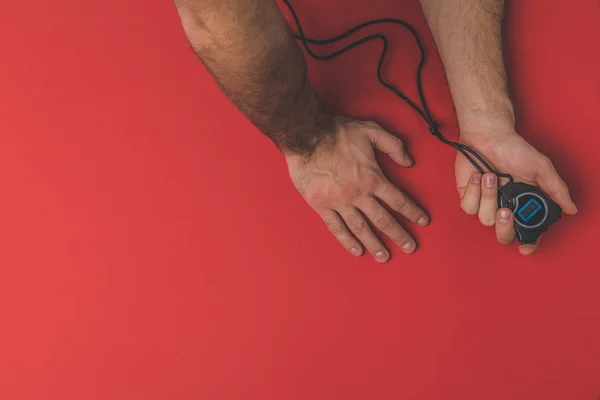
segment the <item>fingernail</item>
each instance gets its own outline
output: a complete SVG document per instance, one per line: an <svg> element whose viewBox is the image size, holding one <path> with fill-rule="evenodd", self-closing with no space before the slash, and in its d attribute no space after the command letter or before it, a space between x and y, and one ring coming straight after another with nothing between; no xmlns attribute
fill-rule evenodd
<svg viewBox="0 0 600 400"><path fill-rule="evenodd" d="M484 183L487 188L489 188L494 187L494 186L496 182L496 176L492 174L489 174L484 177Z"/></svg>
<svg viewBox="0 0 600 400"><path fill-rule="evenodd" d="M382 262L382 263L387 261L388 259L388 255L383 251L378 251L375 253L375 257L377 261Z"/></svg>
<svg viewBox="0 0 600 400"><path fill-rule="evenodd" d="M414 242L410 241L412 242L408 242L403 245L402 248L405 252L409 253L415 250L416 246Z"/></svg>
<svg viewBox="0 0 600 400"><path fill-rule="evenodd" d="M499 218L500 222L506 223L510 221L510 216L511 214L509 210L503 209L501 211L500 209Z"/></svg>
<svg viewBox="0 0 600 400"><path fill-rule="evenodd" d="M358 248L354 247L350 249L350 252L355 256L359 256L361 255L361 251Z"/></svg>
<svg viewBox="0 0 600 400"><path fill-rule="evenodd" d="M472 182L475 184L480 184L481 182L481 174L477 173L472 176Z"/></svg>
<svg viewBox="0 0 600 400"><path fill-rule="evenodd" d="M414 160L407 154L405 154L405 159L407 163L411 165L414 164Z"/></svg>
<svg viewBox="0 0 600 400"><path fill-rule="evenodd" d="M429 222L427 217L421 217L417 222L418 225L422 226L426 226L428 223Z"/></svg>

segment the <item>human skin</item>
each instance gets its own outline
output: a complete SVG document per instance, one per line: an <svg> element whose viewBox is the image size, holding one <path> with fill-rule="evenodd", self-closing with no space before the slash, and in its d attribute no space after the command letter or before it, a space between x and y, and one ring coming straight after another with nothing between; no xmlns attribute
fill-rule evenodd
<svg viewBox="0 0 600 400"><path fill-rule="evenodd" d="M284 154L293 183L307 202L321 217L331 232L350 254L360 257L366 249L379 263L389 261L390 253L370 225L389 237L405 254L417 250L417 242L386 209L382 203L405 217L408 222L423 227L429 225L429 218L423 209L386 179L375 157L375 151L383 152L399 165L408 168L414 164L401 140L375 123L331 115L315 94L308 81L306 63L276 3L272 0L175 0L186 34L193 48L228 97ZM569 215L577 212L566 185L547 158L524 140L515 130L514 113L508 92L501 42L501 24L504 5L503 0L420 0L444 65L460 124L460 141L474 148L491 164L501 171L512 174L516 180L538 185ZM500 183L494 174L481 175L459 154L456 161L456 180L463 210L469 214L477 214L483 225L496 227L498 242L509 244L515 241L514 221L511 210L497 208L497 193ZM523 245L518 248L525 255L535 252L538 245Z"/></svg>

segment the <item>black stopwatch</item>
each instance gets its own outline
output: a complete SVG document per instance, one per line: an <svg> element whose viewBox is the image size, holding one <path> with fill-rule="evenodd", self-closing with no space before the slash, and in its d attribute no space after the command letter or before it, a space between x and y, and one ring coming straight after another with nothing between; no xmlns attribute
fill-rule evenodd
<svg viewBox="0 0 600 400"><path fill-rule="evenodd" d="M554 202L548 198L539 188L523 183L517 183L511 182L503 186L499 191L499 207L506 208L513 210L515 225L515 230L519 241L523 244L531 244L536 243L542 233L546 232L551 225L558 221L561 217L561 208Z"/></svg>

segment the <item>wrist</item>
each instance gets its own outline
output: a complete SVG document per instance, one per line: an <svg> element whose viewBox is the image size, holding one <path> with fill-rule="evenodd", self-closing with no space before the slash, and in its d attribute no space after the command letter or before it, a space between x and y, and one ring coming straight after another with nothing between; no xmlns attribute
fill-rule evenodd
<svg viewBox="0 0 600 400"><path fill-rule="evenodd" d="M506 101L498 102L494 104L470 107L466 110L457 110L460 132L460 139L470 141L492 135L510 134L515 131L515 118L514 109L512 103L507 99Z"/></svg>
<svg viewBox="0 0 600 400"><path fill-rule="evenodd" d="M338 134L341 128L340 124L330 115L324 115L319 122L309 127L298 124L281 136L285 138L282 142L276 143L279 148L287 159L303 159L308 160L314 157L315 153L320 149L334 145L336 142Z"/></svg>

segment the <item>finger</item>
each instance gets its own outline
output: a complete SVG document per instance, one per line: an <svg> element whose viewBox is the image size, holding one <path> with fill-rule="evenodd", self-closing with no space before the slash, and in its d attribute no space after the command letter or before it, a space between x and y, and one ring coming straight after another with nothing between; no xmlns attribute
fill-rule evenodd
<svg viewBox="0 0 600 400"><path fill-rule="evenodd" d="M379 187L375 192L375 196L381 200L393 210L409 219L411 221L421 226L425 226L429 224L429 218L425 211L417 205L407 196L395 187L391 182L387 181Z"/></svg>
<svg viewBox="0 0 600 400"><path fill-rule="evenodd" d="M538 248L538 244L537 243L535 244L528 244L520 245L519 247L519 253L525 256L529 256L532 255L537 252ZM539 239L538 242L539 244Z"/></svg>
<svg viewBox="0 0 600 400"><path fill-rule="evenodd" d="M481 195L481 183L482 175L476 171L471 177L464 191L464 193L461 199L461 207L466 213L470 215L474 215L478 213L480 205Z"/></svg>
<svg viewBox="0 0 600 400"><path fill-rule="evenodd" d="M538 251L539 247L539 243L541 239L541 235L535 244L523 244L519 245L519 251L521 255L527 256L532 255Z"/></svg>
<svg viewBox="0 0 600 400"><path fill-rule="evenodd" d="M544 166L539 172L538 183L541 189L545 191L550 196L552 200L556 202L566 214L573 215L577 213L578 209L572 200L567 186L554 167L551 161L548 160Z"/></svg>
<svg viewBox="0 0 600 400"><path fill-rule="evenodd" d="M497 213L496 232L497 238L499 242L506 245L511 244L515 241L516 233L514 227L514 223L513 214L510 209L504 208L500 208Z"/></svg>
<svg viewBox="0 0 600 400"><path fill-rule="evenodd" d="M390 156L393 161L399 165L405 167L411 167L414 163L413 159L409 156L401 139L389 133L382 128L377 127L368 130L367 136L377 150Z"/></svg>
<svg viewBox="0 0 600 400"><path fill-rule="evenodd" d="M328 209L319 213L329 230L349 253L355 256L361 256L363 252L362 246L354 236L349 231L339 214L333 210Z"/></svg>
<svg viewBox="0 0 600 400"><path fill-rule="evenodd" d="M493 226L495 223L498 206L497 181L496 175L492 173L487 173L482 176L481 194L481 198L478 215L482 224L486 226Z"/></svg>
<svg viewBox="0 0 600 400"><path fill-rule="evenodd" d="M387 236L399 247L406 253L413 253L416 249L416 242L411 236L393 217L375 198L370 197L362 200L360 204L356 204L359 208L369 219L377 229Z"/></svg>
<svg viewBox="0 0 600 400"><path fill-rule="evenodd" d="M347 226L350 230L373 256L378 262L383 263L389 259L389 253L379 239L372 230L363 216L358 209L353 207L348 209L340 211L340 214L344 220Z"/></svg>

